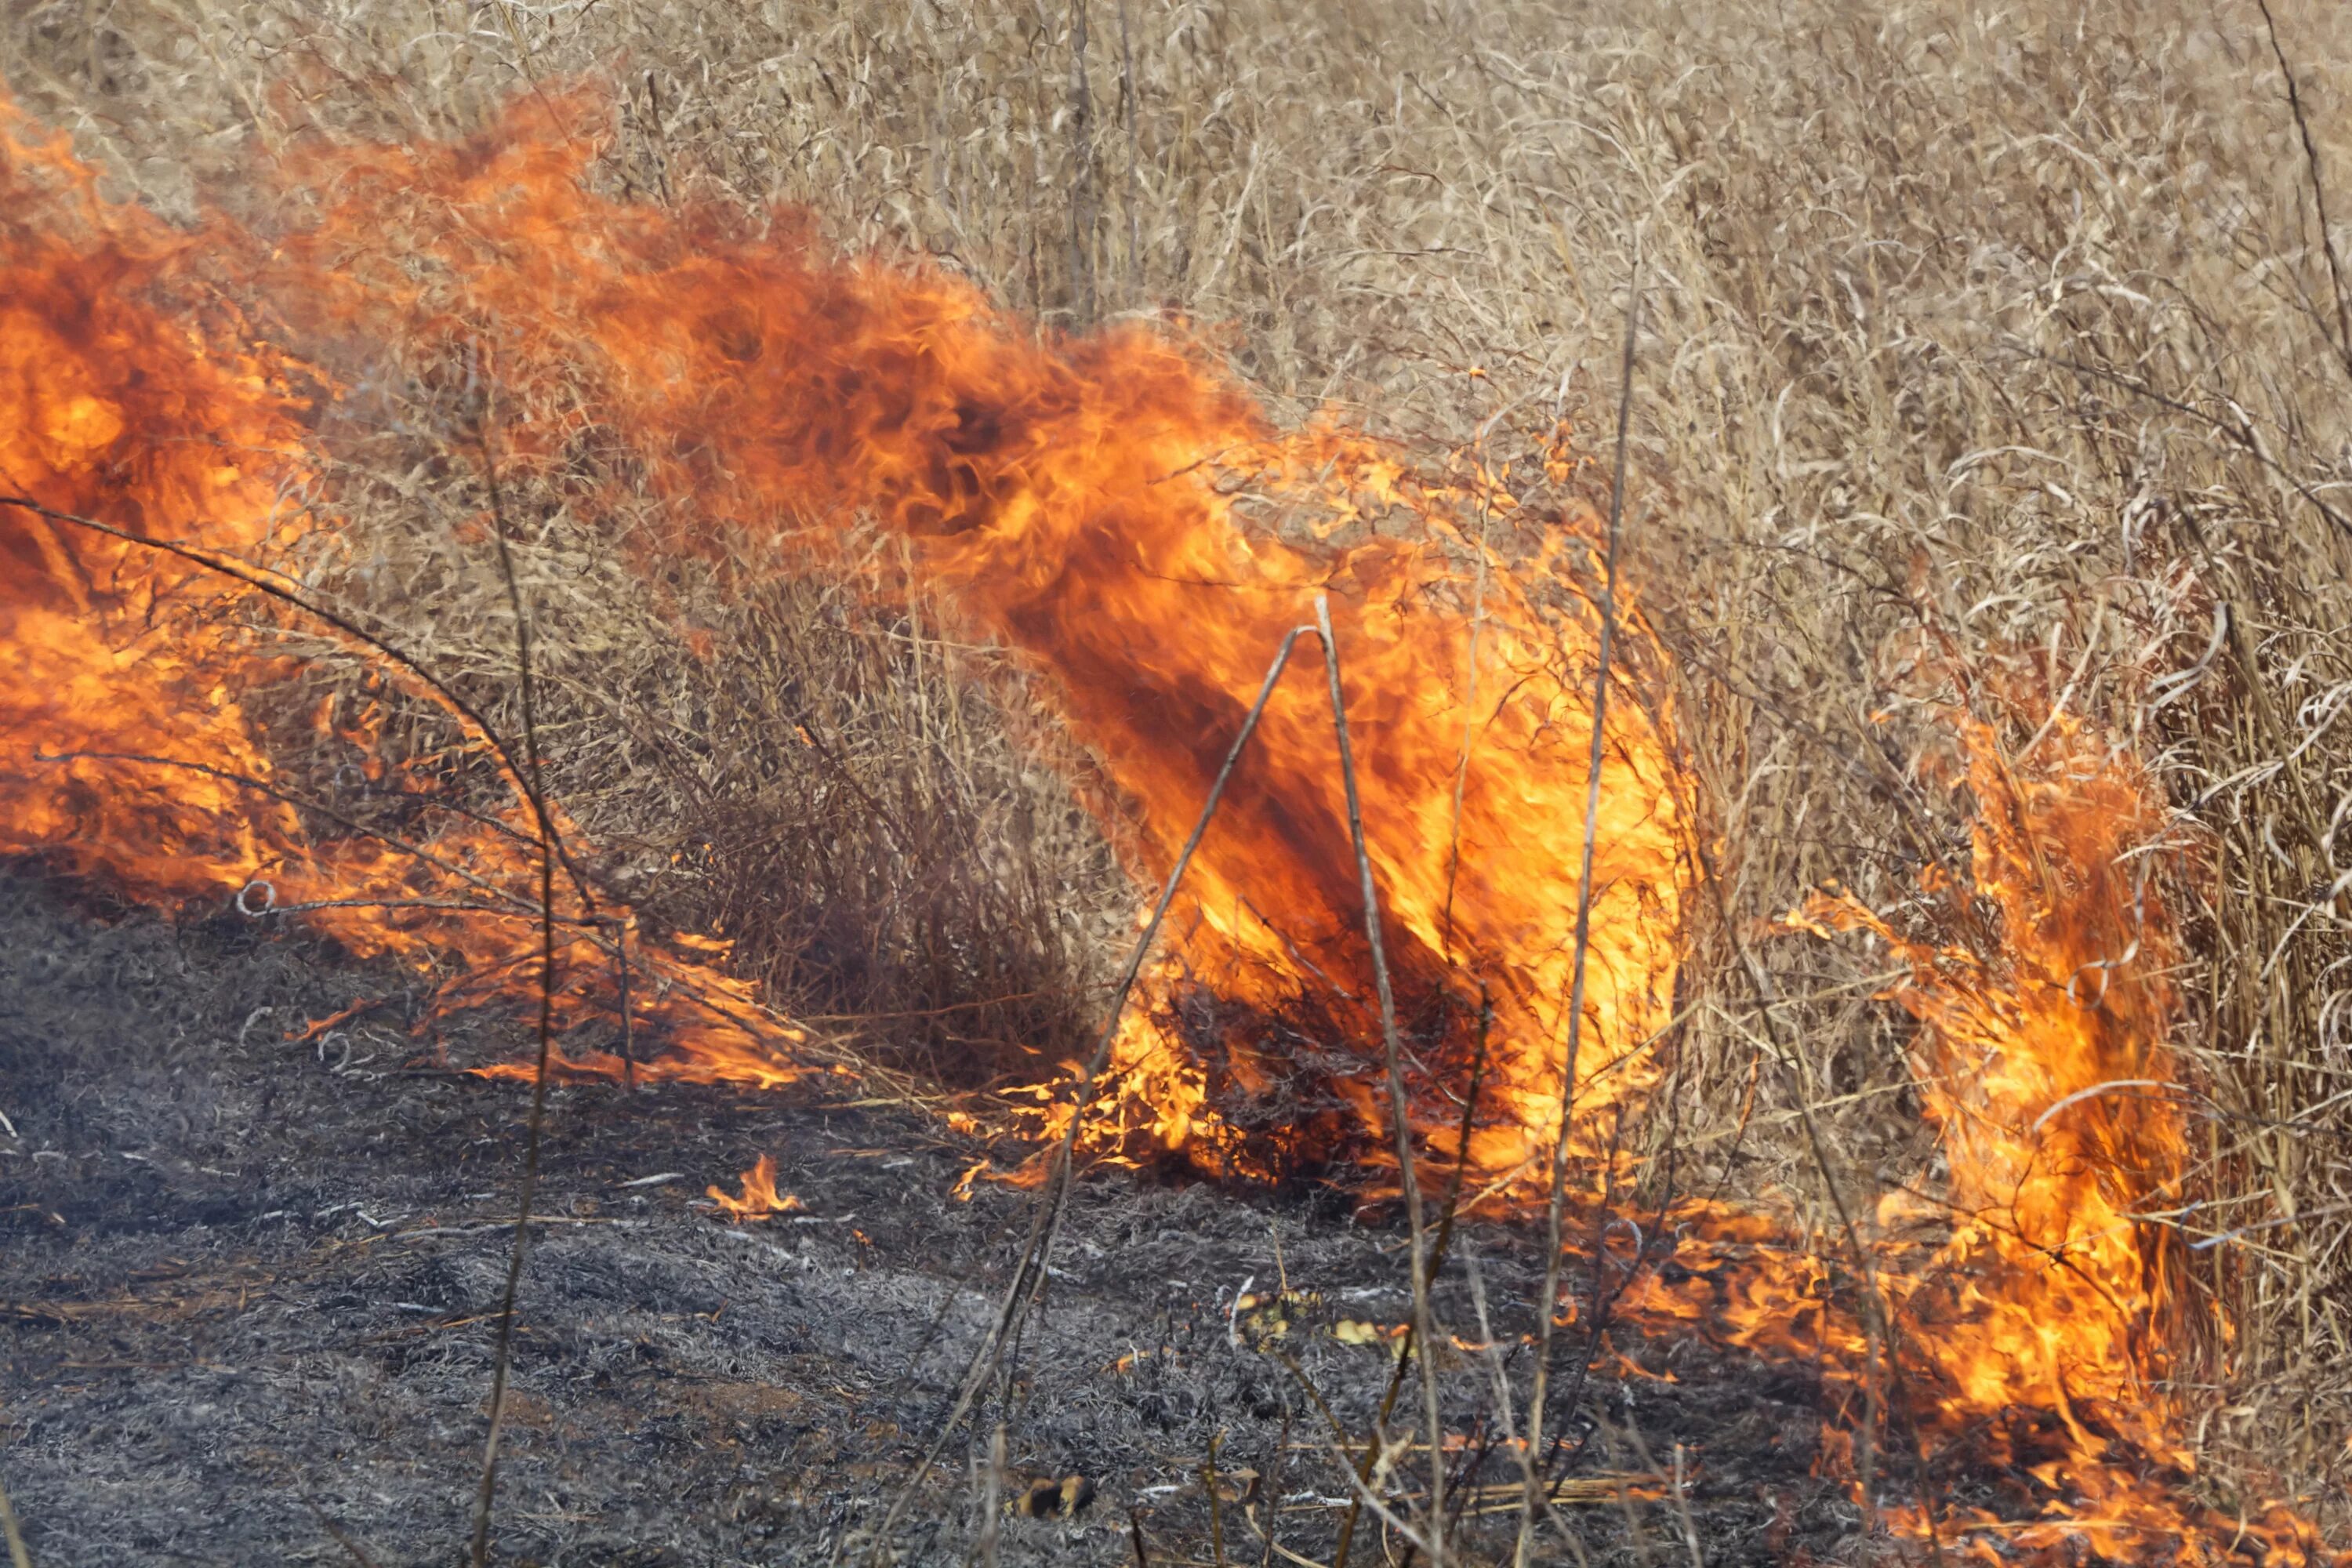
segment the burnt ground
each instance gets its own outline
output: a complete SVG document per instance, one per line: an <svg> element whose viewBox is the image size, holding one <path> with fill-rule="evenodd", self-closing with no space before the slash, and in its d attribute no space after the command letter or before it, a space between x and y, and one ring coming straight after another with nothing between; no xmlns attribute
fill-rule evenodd
<svg viewBox="0 0 2352 1568"><path fill-rule="evenodd" d="M351 1563L323 1518L381 1566L461 1562L480 1443L527 1090L416 1066L396 1001L326 1049L282 1042L301 1025L399 984L281 929L235 918L171 923L20 868L0 868L0 1467L38 1564ZM1010 1268L1029 1196L989 1183L958 1202L954 1184L981 1152L914 1110L863 1104L838 1080L776 1094L577 1086L552 1094L540 1231L523 1290L495 1556L511 1563L685 1565L814 1563L862 1542L932 1433ZM999 1517L1002 1563L1132 1563L1139 1525L1151 1563L1263 1560L1270 1495L1284 1552L1328 1563L1344 1492L1311 1402L1263 1342L1291 1355L1340 1423L1360 1434L1388 1377L1389 1352L1343 1323L1397 1324L1408 1315L1399 1225L1362 1222L1329 1190L1274 1196L1104 1172L1078 1189L1044 1315L1021 1345L1005 1483L1082 1473L1097 1496L1075 1519ZM1572 1429L1588 1500L1564 1509L1591 1561L1761 1563L1853 1546L1854 1515L1834 1486L1807 1477L1820 1424L1811 1386L1702 1344L1616 1341L1648 1373L1595 1374ZM961 1563L975 1550L974 1455L961 1439L921 1489L898 1561ZM727 1225L701 1194L769 1152L805 1209L760 1225ZM1496 1313L1533 1297L1535 1250L1506 1228L1465 1232ZM1594 1477L1645 1469L1634 1445L1660 1458L1685 1445L1686 1500L1613 1497ZM1246 1280L1265 1294L1282 1278L1311 1300L1280 1337L1229 1307ZM1457 1356L1449 1425L1475 1434L1492 1382ZM1440 1299L1458 1333L1476 1321L1458 1253ZM523 1021L488 1020L467 1047L521 1054ZM1213 1521L1202 1467L1215 1438L1220 1506Z"/></svg>

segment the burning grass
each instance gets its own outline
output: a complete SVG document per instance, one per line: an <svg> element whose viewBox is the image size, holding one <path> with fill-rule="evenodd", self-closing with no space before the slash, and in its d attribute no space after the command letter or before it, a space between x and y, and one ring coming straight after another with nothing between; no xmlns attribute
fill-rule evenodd
<svg viewBox="0 0 2352 1568"><path fill-rule="evenodd" d="M11 84L160 211L117 205L20 126L0 363L7 480L48 510L13 521L12 838L154 900L275 898L359 952L400 954L462 1001L525 994L533 842L567 843L561 1061L585 1072L772 1084L825 1058L812 1031L964 1100L956 1113L1121 1161L1249 1178L1339 1170L1373 1197L1396 1173L1391 1116L1481 1214L1540 1204L1571 970L1591 974L1573 1148L1584 1288L1563 1345L1644 1311L1826 1363L1862 1524L1983 1554L2305 1554L2346 1476L2340 1020L2346 520L2338 494L2352 315L2326 212L2348 44L2332 13L2068 15L2065 26L1822 4L1785 11L1360 17L1255 7L953 20L809 8L724 28L693 5L501 18L481 37L422 26L393 61L357 14L17 25ZM1172 863L1265 660L1318 590L1331 594L1402 1028L1384 1064L1328 710L1311 678L1278 687L1085 1111L1070 1098L1138 898ZM1637 255L1644 305L1628 482L1591 460ZM1616 666L1596 671L1599 521L1612 494L1631 500ZM77 515L230 552L260 588L74 525ZM1603 758L1591 942L1573 938L1590 742ZM541 705L525 725L512 644L526 605ZM269 590L325 597L351 624L332 633ZM1876 944L1790 933L1796 908ZM198 132L207 115L259 145L229 154ZM1487 1433L1462 1495L1512 1447ZM373 637L432 674L394 679Z"/></svg>

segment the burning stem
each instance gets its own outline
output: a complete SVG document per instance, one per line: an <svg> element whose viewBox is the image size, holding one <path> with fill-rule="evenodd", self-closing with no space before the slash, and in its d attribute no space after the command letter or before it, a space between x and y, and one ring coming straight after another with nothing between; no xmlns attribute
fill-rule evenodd
<svg viewBox="0 0 2352 1568"><path fill-rule="evenodd" d="M1584 820L1572 952L1572 973L1559 1121L1552 1152L1546 1237L1546 1266L1538 1319L1538 1341L1527 1425L1527 1453L1531 1458L1541 1450L1559 1279L1568 1154L1572 1125L1590 942L1594 861L1615 624L1615 595L1621 540L1632 390L1642 300L1639 254L1631 283L1622 356L1610 512L1607 528ZM1524 1568L1531 1542L1538 1497L1532 1468L1528 1475L1514 1562Z"/></svg>

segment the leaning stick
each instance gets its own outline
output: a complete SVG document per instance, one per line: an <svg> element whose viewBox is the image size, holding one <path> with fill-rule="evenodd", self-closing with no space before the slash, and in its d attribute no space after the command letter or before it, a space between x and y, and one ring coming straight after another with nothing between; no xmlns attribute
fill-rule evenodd
<svg viewBox="0 0 2352 1568"><path fill-rule="evenodd" d="M0 1487L0 1533L4 1533L13 1568L33 1568L32 1558L23 1540L16 1518L4 1485Z"/></svg>
<svg viewBox="0 0 2352 1568"><path fill-rule="evenodd" d="M1069 1121L1053 1152L1030 1236L992 1327L969 1363L954 1405L929 1449L896 1496L873 1542L874 1562L882 1563L892 1533L910 1505L919 1485L972 1408L1001 1352L1021 1323L1034 1283L1041 1281L1066 1209L1075 1148L1086 1110L1106 1066L1125 1006L1188 868L1221 804L1230 780L1300 638L1318 629L1301 625L1286 635L1208 795L1202 809L1125 965L1093 1052L1080 1077Z"/></svg>
<svg viewBox="0 0 2352 1568"><path fill-rule="evenodd" d="M1395 1142L1411 1240L1411 1276L1414 1311L1414 1334L1420 1344L1427 1437L1431 1459L1431 1519L1437 1522L1427 1544L1432 1568L1443 1568L1444 1489L1445 1466L1430 1292L1430 1264L1392 989L1384 949L1376 884L1367 847L1341 680L1339 654L1331 624L1328 595L1318 594L1315 602L1318 629L1324 646L1332 713L1338 741L1349 828L1360 877L1365 924L1378 997Z"/></svg>
<svg viewBox="0 0 2352 1568"><path fill-rule="evenodd" d="M1641 303L1638 254L1630 292L1622 349L1610 512L1607 529L1583 836L1572 952L1572 972L1559 1122L1553 1152L1546 1235L1546 1266L1537 1326L1538 1340L1527 1427L1527 1454L1531 1458L1540 1450L1545 1422L1557 1297L1559 1286L1564 1202L1587 977L1597 824L1606 737L1605 725L1616 617L1615 603L1633 380ZM1529 1468L1514 1562L1525 1568L1538 1501L1533 1469Z"/></svg>

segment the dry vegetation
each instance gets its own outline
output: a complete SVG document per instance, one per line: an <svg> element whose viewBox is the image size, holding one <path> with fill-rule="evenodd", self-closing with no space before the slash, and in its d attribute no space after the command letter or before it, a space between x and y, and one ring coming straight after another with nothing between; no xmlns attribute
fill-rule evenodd
<svg viewBox="0 0 2352 1568"><path fill-rule="evenodd" d="M77 0L15 7L0 36L0 70L26 104L163 212L250 199L230 182L247 153L340 133L463 134L507 95L583 73L616 82L604 178L640 195L803 205L840 245L929 256L1054 330L1137 313L1181 312L1281 414L1327 407L1424 451L1520 458L1562 411L1601 449L1629 281L1639 266L1647 303L1633 406L1633 576L1684 683L1677 698L1723 900L1698 933L1673 1123L1685 1143L1718 1158L1763 1052L1738 1184L1826 1227L1830 1180L1860 1207L1927 1160L1893 1011L1871 998L1869 951L1779 939L1754 948L1787 1000L1768 1032L1731 948L1822 884L1897 905L1930 859L1966 868L1967 805L1942 766L1957 707L2027 741L2053 699L2137 741L2179 813L2162 883L2189 935L2180 1048L2194 1065L2199 1149L2192 1274L2236 1330L2189 1362L2207 1472L2313 1493L2352 1486L2352 1112L2343 819L2352 805L2352 301L2321 219L2352 215L2352 14L2315 3L2255 5L2121 0L1985 8L1943 4L1393 5L1347 0L981 7L655 0L552 5ZM553 495L518 500L550 665L558 793L599 839L637 857L645 907L686 927L722 921L753 967L803 1014L892 1017L915 1062L967 1083L1018 1068L1018 1043L1065 1048L1093 1015L1129 894L1016 668L971 645L887 547L756 592L730 587L724 560L646 593ZM510 655L499 584L436 527L464 498L407 482L449 420L427 388L398 435L345 433L352 558L331 565L404 613L438 665L499 691ZM1801 1106L1826 1132L1826 1161L1797 1136Z"/></svg>

